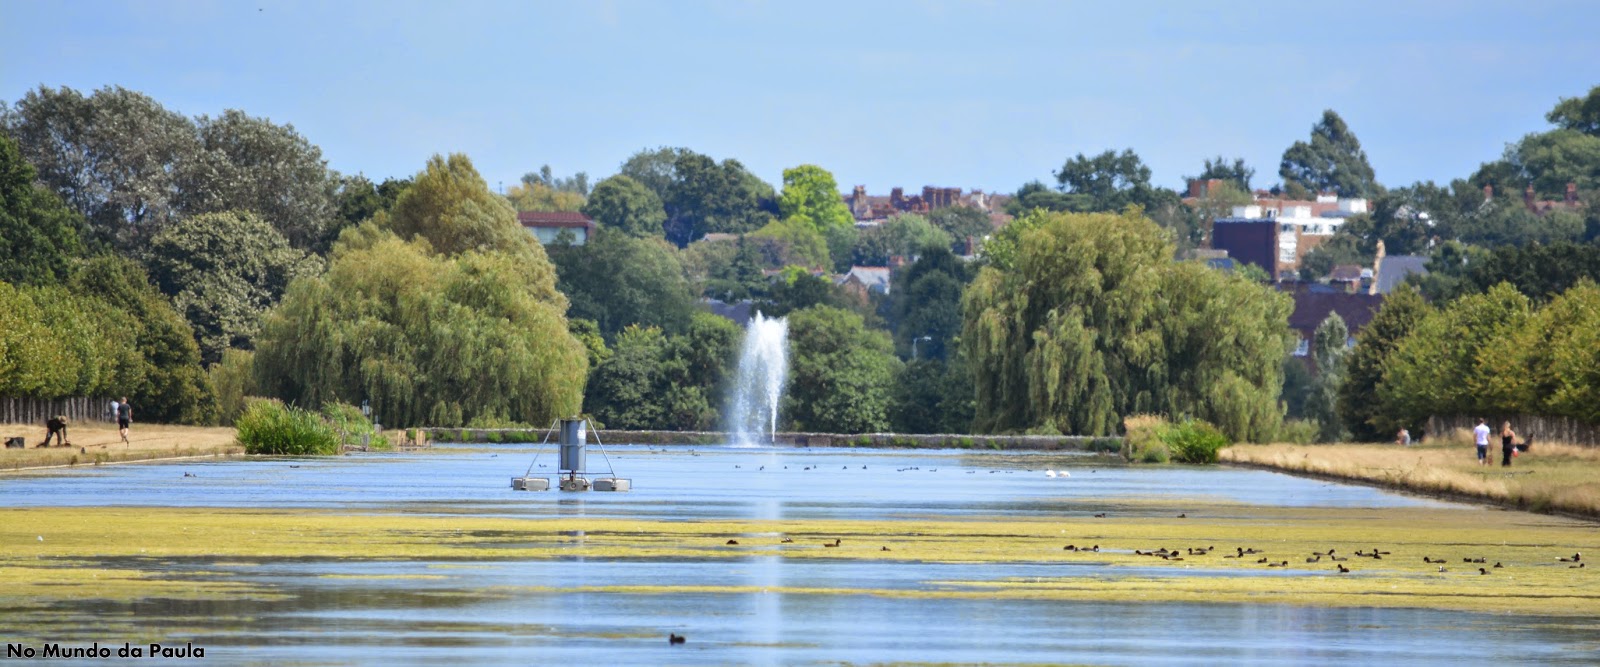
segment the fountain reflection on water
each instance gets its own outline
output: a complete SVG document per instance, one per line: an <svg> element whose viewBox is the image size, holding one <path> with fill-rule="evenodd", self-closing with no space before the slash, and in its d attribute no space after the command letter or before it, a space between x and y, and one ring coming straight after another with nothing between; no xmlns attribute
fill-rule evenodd
<svg viewBox="0 0 1600 667"><path fill-rule="evenodd" d="M787 377L788 328L786 317L767 318L757 311L748 324L741 350L737 374L726 401L726 428L735 446L750 446L773 443L780 403Z"/></svg>

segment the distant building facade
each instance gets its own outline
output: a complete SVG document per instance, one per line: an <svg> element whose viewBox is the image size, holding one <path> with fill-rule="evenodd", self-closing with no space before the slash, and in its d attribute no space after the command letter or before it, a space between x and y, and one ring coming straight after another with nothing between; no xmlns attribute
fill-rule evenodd
<svg viewBox="0 0 1600 667"><path fill-rule="evenodd" d="M573 212L518 212L518 222L543 245L555 244L564 232L571 233L573 245L585 245L593 236L597 227L594 221L581 213Z"/></svg>

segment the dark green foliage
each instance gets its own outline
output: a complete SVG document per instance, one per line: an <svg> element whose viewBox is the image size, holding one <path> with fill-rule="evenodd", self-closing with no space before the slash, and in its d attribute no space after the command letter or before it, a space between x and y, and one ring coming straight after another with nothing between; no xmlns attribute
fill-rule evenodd
<svg viewBox="0 0 1600 667"><path fill-rule="evenodd" d="M67 278L72 259L83 253L78 231L81 221L55 194L34 184L35 170L22 156L13 140L0 133L0 258L0 281L16 284L59 284Z"/></svg>
<svg viewBox="0 0 1600 667"><path fill-rule="evenodd" d="M661 200L657 194L626 175L617 175L602 181L596 185L583 208L582 212L598 223L615 229L632 236L643 238L664 236L662 224L666 219L666 213Z"/></svg>
<svg viewBox="0 0 1600 667"><path fill-rule="evenodd" d="M337 213L335 197L340 181L326 166L319 149L287 125L277 125L236 110L191 119L168 110L147 96L118 87L106 87L87 96L69 88L53 89L41 87L24 96L5 120L5 128L39 171L39 178L87 220L92 242L136 255L147 238L180 217L237 209L253 211L274 226L298 248L313 248L324 242Z"/></svg>
<svg viewBox="0 0 1600 667"><path fill-rule="evenodd" d="M208 378L213 388L217 408L216 415L216 422L221 425L231 425L243 411L247 397L258 395L254 382L253 365L253 352L244 350L230 349L223 352L220 361L209 366L207 370Z"/></svg>
<svg viewBox="0 0 1600 667"><path fill-rule="evenodd" d="M970 281L972 273L964 262L944 247L924 249L920 258L895 277L895 287L891 297L896 348L904 357L911 358L914 340L917 358L945 359L951 344L960 333L962 324L961 296L966 285Z"/></svg>
<svg viewBox="0 0 1600 667"><path fill-rule="evenodd" d="M1306 416L1317 422L1319 427L1318 439L1323 442L1336 442L1344 439L1346 432L1336 404L1346 373L1347 342L1349 335L1348 329L1341 317L1336 312L1330 314L1315 330L1310 350L1316 373L1313 379L1305 407Z"/></svg>
<svg viewBox="0 0 1600 667"><path fill-rule="evenodd" d="M203 364L219 362L224 349L251 349L262 315L279 300L294 276L318 271L321 260L308 260L304 252L294 249L278 231L254 214L242 210L183 218L167 226L151 240L148 252L151 277L189 322L200 346Z"/></svg>
<svg viewBox="0 0 1600 667"><path fill-rule="evenodd" d="M1561 128L1575 131L1594 136L1600 136L1600 85L1596 85L1585 97L1564 98L1546 115L1547 120Z"/></svg>
<svg viewBox="0 0 1600 667"><path fill-rule="evenodd" d="M937 228L949 235L952 239L950 249L957 254L967 254L967 240L972 239L974 251L981 246L984 239L994 231L994 224L988 212L978 208L969 206L949 206L931 212L928 216L929 221Z"/></svg>
<svg viewBox="0 0 1600 667"><path fill-rule="evenodd" d="M144 421L192 424L207 423L213 419L215 406L208 377L200 365L200 353L189 324L150 283L144 270L132 260L102 255L85 263L72 279L71 286L75 293L104 300L133 319L132 339L118 338L115 344L133 349L140 360L136 368L124 376L123 384L113 392L129 396Z"/></svg>
<svg viewBox="0 0 1600 667"><path fill-rule="evenodd" d="M797 267L790 267L771 281L767 298L761 301L760 311L771 317L781 317L794 311L819 305L840 308L848 307L845 294L825 276L818 276Z"/></svg>
<svg viewBox="0 0 1600 667"><path fill-rule="evenodd" d="M593 320L606 337L613 337L629 325L654 326L673 333L683 330L695 308L695 299L672 248L660 239L636 238L614 230L603 229L585 246L553 244L549 250L559 276L558 286L571 303L569 317Z"/></svg>
<svg viewBox="0 0 1600 667"><path fill-rule="evenodd" d="M1235 158L1230 164L1224 156L1219 155L1213 160L1207 157L1204 161L1204 168L1198 176L1185 178L1185 180L1208 180L1215 179L1224 181L1232 185L1240 192L1248 193L1252 190L1250 183L1255 173L1254 169L1247 167L1243 158Z"/></svg>
<svg viewBox="0 0 1600 667"><path fill-rule="evenodd" d="M959 360L948 363L938 359L911 360L903 366L893 385L892 401L890 413L892 430L902 433L965 433L970 430L973 412L972 380L964 364Z"/></svg>
<svg viewBox="0 0 1600 667"><path fill-rule="evenodd" d="M771 220L777 208L774 189L746 170L738 161L730 159L718 163L711 158L683 148L661 148L638 152L622 165L621 172L655 192L662 202L667 218L664 225L667 240L681 247L712 232L741 233L757 230Z"/></svg>
<svg viewBox="0 0 1600 667"><path fill-rule="evenodd" d="M335 428L315 412L285 405L280 401L269 399L256 399L251 401L236 422L237 436L248 454L269 455L329 455L339 453L340 437Z"/></svg>
<svg viewBox="0 0 1600 667"><path fill-rule="evenodd" d="M660 430L703 430L714 427L718 420L718 411L712 406L719 400L742 333L730 321L705 313L696 313L685 335L666 336L655 327L630 326L618 336L609 358L598 366L590 380L586 400L586 409L609 428Z"/></svg>
<svg viewBox="0 0 1600 667"><path fill-rule="evenodd" d="M1484 293L1465 296L1439 310L1425 313L1388 356L1388 364L1376 392L1383 414L1401 425L1419 424L1432 415L1510 414L1516 411L1515 401L1501 400L1507 387L1500 381L1505 360L1490 357L1494 342L1512 336L1527 325L1531 305L1528 299L1504 283Z"/></svg>
<svg viewBox="0 0 1600 667"><path fill-rule="evenodd" d="M1334 267L1344 264L1354 264L1370 266L1372 262L1372 256L1361 249L1361 239L1341 229L1327 240L1306 253L1302 259L1300 271L1300 279L1306 281L1315 281L1326 277Z"/></svg>
<svg viewBox="0 0 1600 667"><path fill-rule="evenodd" d="M1284 380L1279 399L1285 410L1285 417L1289 419L1304 419L1307 414L1307 403L1310 398L1314 381L1313 376L1302 358L1290 355L1284 358L1282 366Z"/></svg>
<svg viewBox="0 0 1600 667"><path fill-rule="evenodd" d="M962 344L973 370L976 387L976 433L1051 429L1064 434L1109 435L1117 431L1123 415L1142 413L1194 416L1215 423L1232 438L1257 441L1272 437L1282 416L1277 405L1282 379L1281 360L1287 348L1290 299L1241 278L1225 275L1193 262L1171 262L1173 249L1157 226L1139 214L1058 214L1037 212L1007 225L985 248L990 261L966 292Z"/></svg>
<svg viewBox="0 0 1600 667"><path fill-rule="evenodd" d="M1569 289L1581 280L1600 281L1600 243L1557 242L1524 246L1503 246L1478 256L1465 257L1466 263L1459 261L1458 248L1447 246L1438 251L1429 266L1430 270L1442 275L1424 283L1427 296L1437 301L1450 300L1465 294L1484 292L1500 282L1509 283L1524 295L1539 301L1545 301Z"/></svg>
<svg viewBox="0 0 1600 667"><path fill-rule="evenodd" d="M1083 198L1082 207L1073 210L1096 212L1118 211L1131 204L1143 205L1147 203L1153 189L1150 184L1151 171L1131 149L1125 149L1121 154L1108 150L1092 158L1081 153L1066 162L1055 174L1058 184L1063 192Z"/></svg>
<svg viewBox="0 0 1600 667"><path fill-rule="evenodd" d="M839 433L865 433L882 431L887 428L893 381L900 364L893 354L890 339L886 333L866 328L861 315L823 305L793 312L789 317L791 368L789 387L782 412L794 430Z"/></svg>
<svg viewBox="0 0 1600 667"><path fill-rule="evenodd" d="M1297 198L1325 191L1335 192L1344 197L1376 197L1380 192L1372 168L1358 140L1338 114L1331 110L1325 110L1321 119L1312 129L1310 143L1296 142L1285 151L1279 170L1285 190Z"/></svg>

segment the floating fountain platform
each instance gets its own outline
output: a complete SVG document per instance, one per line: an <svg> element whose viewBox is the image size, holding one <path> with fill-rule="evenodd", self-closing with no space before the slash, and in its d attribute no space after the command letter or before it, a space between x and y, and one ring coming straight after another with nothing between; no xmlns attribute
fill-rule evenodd
<svg viewBox="0 0 1600 667"><path fill-rule="evenodd" d="M556 478L558 488L562 491L631 491L631 479L616 478L602 444L596 439L607 466L608 476L589 480L586 468L587 459L585 450L587 437L586 419L562 419L557 421L561 433L559 448L559 467ZM511 478L512 490L531 491L548 491L552 481L548 478L531 475L533 467L537 464L537 455L524 476ZM547 435L543 444L548 443L551 435Z"/></svg>

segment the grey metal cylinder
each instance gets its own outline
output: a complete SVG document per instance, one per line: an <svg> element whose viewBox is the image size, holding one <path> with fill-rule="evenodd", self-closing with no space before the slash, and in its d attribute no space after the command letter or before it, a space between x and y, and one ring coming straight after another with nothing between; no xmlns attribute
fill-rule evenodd
<svg viewBox="0 0 1600 667"><path fill-rule="evenodd" d="M585 471L586 420L578 419L563 419L560 424L561 432L560 457L560 470L565 471Z"/></svg>

